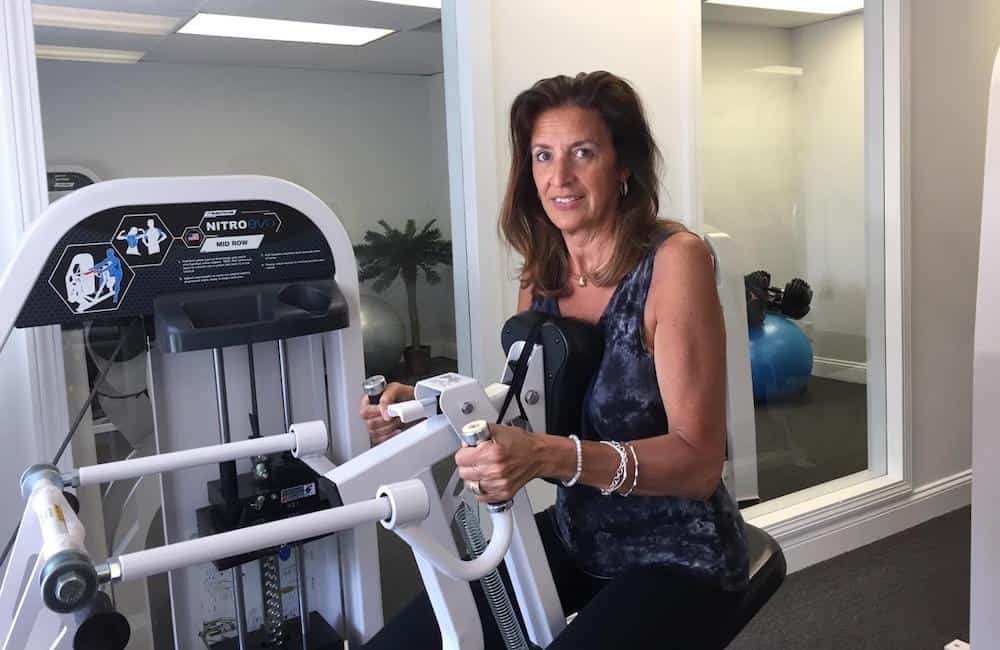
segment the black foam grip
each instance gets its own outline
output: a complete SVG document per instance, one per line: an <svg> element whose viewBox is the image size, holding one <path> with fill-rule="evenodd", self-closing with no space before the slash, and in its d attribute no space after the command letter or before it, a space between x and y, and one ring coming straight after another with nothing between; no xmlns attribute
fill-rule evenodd
<svg viewBox="0 0 1000 650"><path fill-rule="evenodd" d="M71 508L73 509L74 513L79 514L80 508L80 504L78 499L75 494L67 491L63 491L63 495L66 499Z"/></svg>
<svg viewBox="0 0 1000 650"><path fill-rule="evenodd" d="M73 639L73 650L125 650L130 639L131 631L128 621L122 614L114 610L109 597L104 592L98 591L87 610L78 614L77 619L79 625Z"/></svg>

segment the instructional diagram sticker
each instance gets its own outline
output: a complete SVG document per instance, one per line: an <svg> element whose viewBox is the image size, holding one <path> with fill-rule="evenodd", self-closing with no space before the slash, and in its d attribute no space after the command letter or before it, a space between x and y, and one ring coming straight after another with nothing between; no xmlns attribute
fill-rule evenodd
<svg viewBox="0 0 1000 650"><path fill-rule="evenodd" d="M112 239L114 247L132 267L159 266L163 262L173 244L173 236L157 213L124 215Z"/></svg>
<svg viewBox="0 0 1000 650"><path fill-rule="evenodd" d="M134 273L122 259L117 250L110 243L94 243L67 246L49 279L50 285L74 313L87 313L117 310L134 278Z"/></svg>
<svg viewBox="0 0 1000 650"><path fill-rule="evenodd" d="M288 206L263 199L242 201L148 204L109 207L82 219L49 245L43 268L17 318L16 327L77 323L92 319L97 315L126 317L152 314L155 297L168 293L226 287L244 284L280 282L332 277L335 270L334 258L322 230L308 216Z"/></svg>

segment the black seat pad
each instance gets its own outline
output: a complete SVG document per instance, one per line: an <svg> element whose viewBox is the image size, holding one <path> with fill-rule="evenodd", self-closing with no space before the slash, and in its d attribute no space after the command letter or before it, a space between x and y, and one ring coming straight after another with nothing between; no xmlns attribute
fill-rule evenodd
<svg viewBox="0 0 1000 650"><path fill-rule="evenodd" d="M732 641L782 584L786 574L786 560L780 547L774 539L764 531L751 525L745 524L749 554L749 585L736 605L728 614L720 628L719 648L724 648Z"/></svg>

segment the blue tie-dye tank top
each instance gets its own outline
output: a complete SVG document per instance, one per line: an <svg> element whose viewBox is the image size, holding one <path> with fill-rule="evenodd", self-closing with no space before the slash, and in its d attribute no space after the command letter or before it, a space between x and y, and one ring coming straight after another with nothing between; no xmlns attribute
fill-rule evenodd
<svg viewBox="0 0 1000 650"><path fill-rule="evenodd" d="M748 556L742 516L721 481L708 501L665 496L602 496L597 488L579 484L570 488L559 486L553 517L561 540L583 570L600 577L614 577L635 566L668 565L731 590L744 588L748 577ZM585 396L580 433L581 440L614 440L625 442L665 434L668 430L668 421L657 383L654 360L643 344L643 315L657 246L653 246L639 264L620 281L597 324L605 338L604 356ZM535 296L532 301L533 310L559 315L557 300Z"/></svg>

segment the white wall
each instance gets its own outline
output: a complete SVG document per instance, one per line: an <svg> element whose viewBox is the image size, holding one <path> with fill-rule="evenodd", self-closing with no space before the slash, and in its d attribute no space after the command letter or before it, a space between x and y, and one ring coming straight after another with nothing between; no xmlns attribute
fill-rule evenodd
<svg viewBox="0 0 1000 650"><path fill-rule="evenodd" d="M1000 41L1000 5L993 0L973 0L945 5L933 0L912 0L911 171L912 293L911 320L914 470L914 483L928 483L968 469L972 463L972 384L977 262L979 255L987 106L991 72ZM995 517L995 480L983 486L978 481L974 478L973 542L971 639L975 648L988 647L996 640L996 588L989 580L996 575L996 538L989 538L988 518ZM985 467L996 446L994 431L977 431L976 471L995 473L996 467ZM978 387L979 397L996 394L995 387Z"/></svg>
<svg viewBox="0 0 1000 650"><path fill-rule="evenodd" d="M248 173L278 176L302 185L330 204L356 243L369 228L379 232L378 219L400 226L410 217L420 224L435 216L445 238L450 238L444 131L443 92L441 78L286 69L144 63L128 66L43 61L38 65L47 161L85 165L105 179L135 176L230 174ZM439 286L418 285L422 335L436 353L454 355L454 304L450 270L444 269ZM409 328L404 287L399 280L385 294Z"/></svg>
<svg viewBox="0 0 1000 650"><path fill-rule="evenodd" d="M795 276L803 276L803 227L800 203L801 183L800 153L801 137L798 115L800 77L753 72L754 68L773 65L792 66L794 62L792 35L787 29L725 24L704 24L702 37L703 87L703 200L705 225L720 229L734 237L740 254L734 265L745 273L760 269L771 271L775 283L781 286Z"/></svg>
<svg viewBox="0 0 1000 650"><path fill-rule="evenodd" d="M815 290L811 314L801 322L811 335L816 356L856 362L866 361L865 322L864 104L863 18L858 14L794 29L722 24L705 24L703 33L704 135L703 175L705 223L728 232L739 241L743 256L736 262L747 272L760 269L770 270L775 286L782 286L793 277L803 277ZM754 72L754 68L778 65L803 67L802 77Z"/></svg>
<svg viewBox="0 0 1000 650"><path fill-rule="evenodd" d="M699 3L694 0L663 2L607 2L603 0L493 0L492 5L493 67L497 163L501 197L506 184L510 158L508 139L510 105L518 93L530 87L537 80L559 74L574 75L580 72L607 70L630 80L642 99L653 134L665 159L660 214L696 225L700 217L692 161L696 153L696 134L688 126L698 103L700 45L698 35L700 18ZM506 315L513 313L516 306L516 283L512 280L505 285L504 302ZM518 265L512 262L503 270L510 278ZM496 213L478 217L495 221Z"/></svg>
<svg viewBox="0 0 1000 650"><path fill-rule="evenodd" d="M912 419L915 485L923 485L968 469L971 465L971 422L973 334L984 162L987 97L993 60L1000 42L1000 5L993 0L968 0L958 3L941 3L934 0L913 0L911 7L911 203L912 273L911 277Z"/></svg>
<svg viewBox="0 0 1000 650"><path fill-rule="evenodd" d="M802 140L800 164L803 241L803 276L814 289L813 308L807 319L813 323L812 334L816 356L856 362L866 362L866 321L865 317L867 270L865 260L866 241L864 149L864 57L863 16L859 13L792 30L794 61L806 70L799 83L799 130Z"/></svg>

